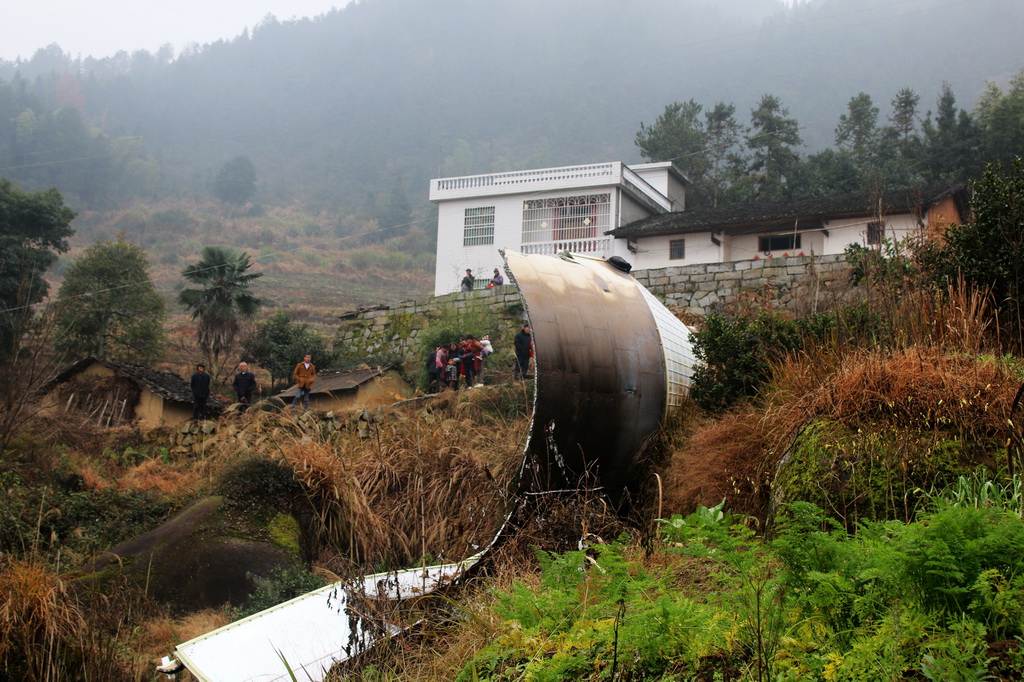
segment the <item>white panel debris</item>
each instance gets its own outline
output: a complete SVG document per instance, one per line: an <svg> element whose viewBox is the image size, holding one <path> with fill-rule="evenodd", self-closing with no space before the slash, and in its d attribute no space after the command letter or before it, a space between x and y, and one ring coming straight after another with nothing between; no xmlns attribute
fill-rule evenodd
<svg viewBox="0 0 1024 682"><path fill-rule="evenodd" d="M297 679L318 682L324 678L332 665L356 655L377 644L382 636L380 627L349 609L350 597L400 600L429 593L459 577L482 557L482 552L461 562L366 576L355 583L337 583L309 593L208 633L178 646L175 651L178 658L198 679L207 682L268 682L291 679L289 669ZM401 631L393 626L385 626L384 637Z"/></svg>

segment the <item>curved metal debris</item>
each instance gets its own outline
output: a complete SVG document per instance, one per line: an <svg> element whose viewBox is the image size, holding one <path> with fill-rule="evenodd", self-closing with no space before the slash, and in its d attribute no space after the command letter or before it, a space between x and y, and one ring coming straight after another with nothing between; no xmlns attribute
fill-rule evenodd
<svg viewBox="0 0 1024 682"><path fill-rule="evenodd" d="M687 328L631 276L602 260L566 254L558 257L502 252L510 279L519 288L533 333L535 353L534 410L521 468L520 492L535 493L598 483L616 500L635 479L634 457L658 428L669 407L677 406L688 385L694 362ZM290 667L298 679L322 680L332 665L362 653L403 629L371 620L352 609L352 602L367 598L398 600L430 593L463 578L484 560L509 529L514 508L485 550L457 563L378 574L322 588L179 645L174 653L198 679L209 682L234 682L288 680Z"/></svg>
<svg viewBox="0 0 1024 682"><path fill-rule="evenodd" d="M531 326L536 357L534 413L521 488L533 492L598 484L616 501L635 479L634 457L649 437L657 432L668 408L678 405L688 385L694 362L689 339L690 330L631 276L603 260L567 254L557 257L504 252L507 272L521 294Z"/></svg>

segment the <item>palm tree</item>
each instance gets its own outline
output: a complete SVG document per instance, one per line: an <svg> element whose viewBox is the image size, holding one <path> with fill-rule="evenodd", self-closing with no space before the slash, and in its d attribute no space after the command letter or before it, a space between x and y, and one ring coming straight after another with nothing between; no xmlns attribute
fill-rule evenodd
<svg viewBox="0 0 1024 682"><path fill-rule="evenodd" d="M239 330L241 320L253 318L263 302L248 291L249 284L263 273L246 273L253 264L246 253L230 247L207 246L202 249L200 261L184 269L181 274L187 282L202 287L195 289L184 289L179 296L179 302L185 306L198 323L197 333L199 345L206 357L212 377L219 377L223 357L232 347Z"/></svg>

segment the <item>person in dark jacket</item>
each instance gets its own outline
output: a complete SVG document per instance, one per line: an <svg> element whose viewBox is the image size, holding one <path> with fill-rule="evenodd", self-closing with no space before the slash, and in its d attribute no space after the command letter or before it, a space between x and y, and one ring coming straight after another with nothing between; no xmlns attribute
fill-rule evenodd
<svg viewBox="0 0 1024 682"><path fill-rule="evenodd" d="M521 330L516 335L514 339L514 348L516 357L515 374L517 378L525 379L529 368L529 362L532 352L532 338L530 326L528 324L524 324Z"/></svg>
<svg viewBox="0 0 1024 682"><path fill-rule="evenodd" d="M211 377L205 370L205 364L198 364L195 371L191 377L190 386L193 398L193 411L192 420L201 420L205 415L207 401L210 395Z"/></svg>
<svg viewBox="0 0 1024 682"><path fill-rule="evenodd" d="M466 274L461 281L461 292L465 293L470 292L473 290L475 283L475 279L472 273L472 269L466 269Z"/></svg>
<svg viewBox="0 0 1024 682"><path fill-rule="evenodd" d="M238 398L238 402L243 405L243 411L251 402L252 393L257 389L257 381L254 373L248 370L248 366L246 362L241 362L238 367L238 371L234 376L232 384Z"/></svg>
<svg viewBox="0 0 1024 682"><path fill-rule="evenodd" d="M442 349L441 345L437 345L432 352L428 353L425 365L428 377L428 384L427 393L434 393L438 391L440 379L439 377L438 354Z"/></svg>

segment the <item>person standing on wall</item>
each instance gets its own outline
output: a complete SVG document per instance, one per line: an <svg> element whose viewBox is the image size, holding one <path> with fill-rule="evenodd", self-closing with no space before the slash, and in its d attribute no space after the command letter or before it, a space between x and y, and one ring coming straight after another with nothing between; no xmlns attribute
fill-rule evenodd
<svg viewBox="0 0 1024 682"><path fill-rule="evenodd" d="M191 377L190 382L190 386L193 398L193 409L192 420L202 420L205 416L207 401L210 395L211 377L205 370L205 365L200 363L196 365L196 370Z"/></svg>
<svg viewBox="0 0 1024 682"><path fill-rule="evenodd" d="M470 268L465 270L466 274L461 281L461 292L466 293L473 291L475 279Z"/></svg>
<svg viewBox="0 0 1024 682"><path fill-rule="evenodd" d="M257 381L254 373L249 370L246 362L240 362L238 368L238 372L234 375L232 386L237 395L238 401L242 406L241 410L244 411L251 403L252 394L257 389Z"/></svg>
<svg viewBox="0 0 1024 682"><path fill-rule="evenodd" d="M304 410L308 410L311 390L317 375L316 367L313 365L311 355L307 354L302 362L298 363L293 371L293 377L297 383L297 388L295 396L292 403L293 408L297 407L301 400Z"/></svg>
<svg viewBox="0 0 1024 682"><path fill-rule="evenodd" d="M529 368L529 363L532 352L532 339L530 325L524 324L522 328L516 335L514 339L514 346L516 358L515 377L525 379Z"/></svg>

